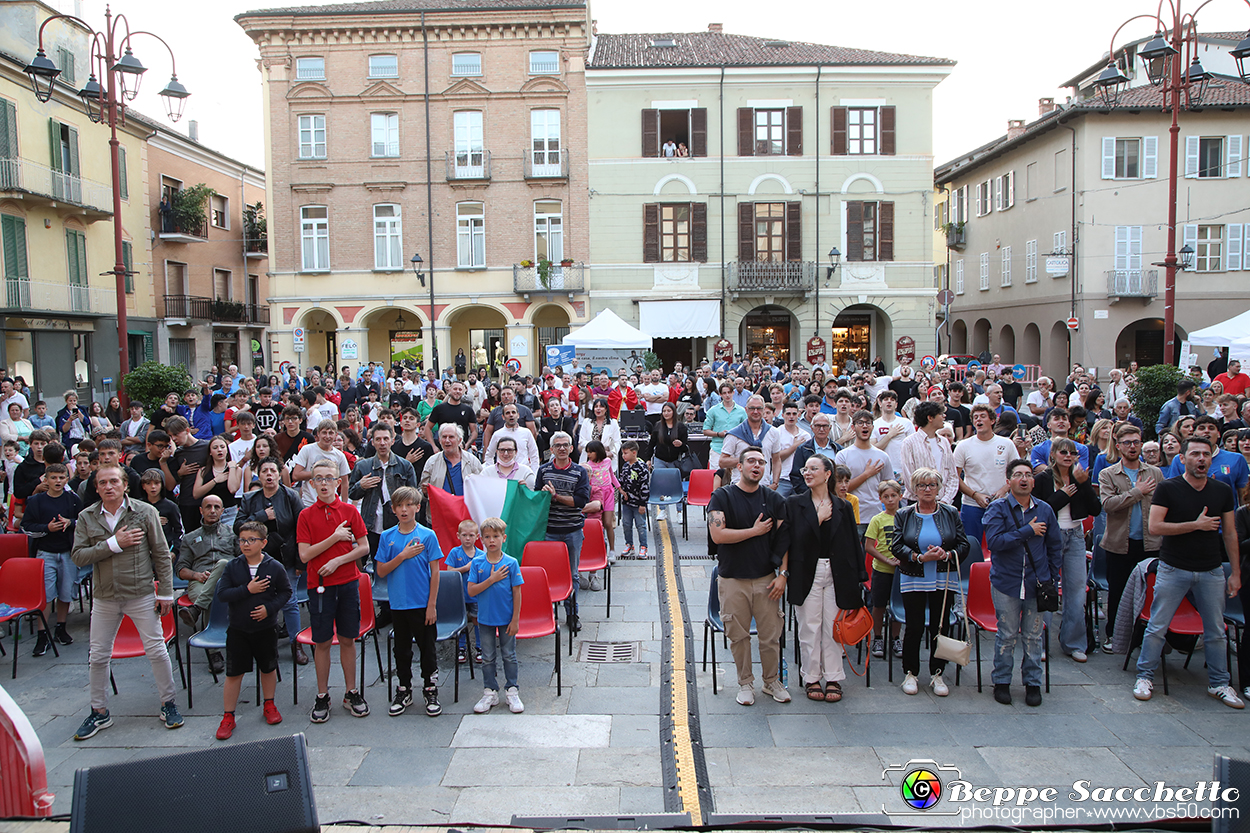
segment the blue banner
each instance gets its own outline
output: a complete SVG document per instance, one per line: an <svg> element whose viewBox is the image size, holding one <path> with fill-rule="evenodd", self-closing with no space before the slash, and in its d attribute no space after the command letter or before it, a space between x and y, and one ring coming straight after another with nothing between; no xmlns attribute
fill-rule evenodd
<svg viewBox="0 0 1250 833"><path fill-rule="evenodd" d="M553 368L559 366L566 369L571 369L575 356L576 349L575 345L558 345L552 344L547 347L545 353L545 364Z"/></svg>

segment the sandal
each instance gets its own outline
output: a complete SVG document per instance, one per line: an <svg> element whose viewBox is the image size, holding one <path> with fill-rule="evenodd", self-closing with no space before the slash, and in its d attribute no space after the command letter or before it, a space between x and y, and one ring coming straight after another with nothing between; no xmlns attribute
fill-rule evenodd
<svg viewBox="0 0 1250 833"><path fill-rule="evenodd" d="M806 685L805 689L808 699L814 701L820 701L824 700L826 696L819 682L813 682Z"/></svg>
<svg viewBox="0 0 1250 833"><path fill-rule="evenodd" d="M832 703L839 702L842 698L842 689L839 682L829 682L824 697L825 702Z"/></svg>

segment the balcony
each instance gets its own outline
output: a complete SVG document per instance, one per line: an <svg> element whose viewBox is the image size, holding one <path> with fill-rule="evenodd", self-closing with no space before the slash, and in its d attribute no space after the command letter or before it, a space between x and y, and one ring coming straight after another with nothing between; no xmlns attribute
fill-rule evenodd
<svg viewBox="0 0 1250 833"><path fill-rule="evenodd" d="M1122 299L1131 298L1138 298L1148 302L1157 296L1157 270L1109 270L1105 272L1107 279L1107 297L1114 303Z"/></svg>
<svg viewBox="0 0 1250 833"><path fill-rule="evenodd" d="M163 317L173 319L196 320L210 320L215 323L261 324L270 324L270 311L267 305L253 304L198 296L176 295L165 295L163 299Z"/></svg>
<svg viewBox="0 0 1250 833"><path fill-rule="evenodd" d="M514 293L528 297L531 294L545 294L549 296L559 293L567 293L571 296L575 293L584 292L585 263L577 263L567 266L553 264L546 286L540 279L537 266L513 265L514 285Z"/></svg>
<svg viewBox="0 0 1250 833"><path fill-rule="evenodd" d="M117 311L117 297L114 288L86 286L28 280L17 278L6 278L2 309L9 313L73 313L85 315L115 315Z"/></svg>
<svg viewBox="0 0 1250 833"><path fill-rule="evenodd" d="M490 151L480 149L464 152L447 151L445 155L446 171L446 179L451 182L464 181L489 181L491 177L491 155Z"/></svg>
<svg viewBox="0 0 1250 833"><path fill-rule="evenodd" d="M958 224L947 224L945 232L947 248L957 250L963 250L966 243L966 231L962 223Z"/></svg>
<svg viewBox="0 0 1250 833"><path fill-rule="evenodd" d="M532 150L527 148L523 154L524 164L524 178L529 179L567 179L569 175L569 159L567 149L552 151Z"/></svg>
<svg viewBox="0 0 1250 833"><path fill-rule="evenodd" d="M163 213L158 211L156 220L159 240L167 242L184 243L205 242L208 237L208 222L207 218L197 226L184 226L176 221L171 213Z"/></svg>
<svg viewBox="0 0 1250 833"><path fill-rule="evenodd" d="M245 238L245 256L247 260L267 258L268 254L267 237L261 237L255 239Z"/></svg>
<svg viewBox="0 0 1250 833"><path fill-rule="evenodd" d="M735 295L805 294L814 291L816 280L816 261L785 261L773 262L751 261L735 261L730 263L728 290Z"/></svg>
<svg viewBox="0 0 1250 833"><path fill-rule="evenodd" d="M112 186L70 174L21 158L2 158L0 162L0 194L11 195L31 205L40 205L56 208L62 206L82 209L88 223L112 217Z"/></svg>

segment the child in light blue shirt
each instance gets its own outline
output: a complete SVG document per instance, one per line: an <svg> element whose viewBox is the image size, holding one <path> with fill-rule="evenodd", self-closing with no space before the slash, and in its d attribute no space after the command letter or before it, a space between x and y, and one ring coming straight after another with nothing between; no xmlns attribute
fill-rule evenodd
<svg viewBox="0 0 1250 833"><path fill-rule="evenodd" d="M468 573L468 592L477 599L481 645L483 652L483 677L485 688L482 698L474 707L474 713L483 714L499 702L495 660L497 653L501 653L506 681L505 696L512 713L521 713L524 708L517 689L518 663L516 653L516 636L519 630L522 576L516 559L504 553L502 547L506 537L506 523L498 518L487 518L481 525L481 538L487 551L473 560Z"/></svg>
<svg viewBox="0 0 1250 833"><path fill-rule="evenodd" d="M467 575L470 565L475 558L486 554L484 550L477 549L475 545L479 532L477 525L473 520L467 519L460 523L457 534L461 545L454 548L446 555L445 562L448 570L459 572L463 580ZM466 583L464 593L469 623L473 625L473 644L477 646L474 653L474 662L480 665L483 661L479 626L477 617L478 605L476 599L470 595ZM468 636L466 631L460 635L457 653L457 662L462 665L468 661Z"/></svg>

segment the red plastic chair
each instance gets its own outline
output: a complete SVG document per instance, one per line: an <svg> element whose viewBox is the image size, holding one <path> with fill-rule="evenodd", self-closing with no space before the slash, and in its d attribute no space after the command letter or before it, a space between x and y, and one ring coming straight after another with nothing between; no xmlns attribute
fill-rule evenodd
<svg viewBox="0 0 1250 833"><path fill-rule="evenodd" d="M611 567L607 555L606 541L601 521L597 519L586 519L583 530L584 538L579 560L579 573L588 573L603 570L605 575L606 599L606 616L610 618L611 590Z"/></svg>
<svg viewBox="0 0 1250 833"><path fill-rule="evenodd" d="M553 608L548 601L550 594L547 574L541 566L522 566L521 606L517 639L540 638L551 634L555 635L554 668L557 679L557 696L561 696L562 690L560 639L560 632Z"/></svg>
<svg viewBox="0 0 1250 833"><path fill-rule="evenodd" d="M531 541L524 546L522 561L523 566L540 566L546 573L550 599L553 609L553 616L557 615L559 603L570 598L573 586L573 580L567 547L563 542ZM572 635L570 635L569 652L571 656Z"/></svg>
<svg viewBox="0 0 1250 833"><path fill-rule="evenodd" d="M360 603L360 632L355 641L361 643L359 676L357 682L358 690L363 690L365 658L364 642L372 634L375 648L380 679L386 675L383 669L374 608L370 575L362 572L358 577L358 584ZM298 668L292 655L293 703L298 705ZM311 626L299 632L296 639L298 643L309 646L314 645L311 635ZM337 632L332 637L331 645L336 647L339 643Z"/></svg>
<svg viewBox="0 0 1250 833"><path fill-rule="evenodd" d="M0 534L0 563L15 558L30 557L27 534L19 532Z"/></svg>
<svg viewBox="0 0 1250 833"><path fill-rule="evenodd" d="M32 725L23 711L4 690L0 688L0 772L4 772L0 785L0 817L47 817L51 815L54 796L47 788L46 765L42 746Z"/></svg>
<svg viewBox="0 0 1250 833"><path fill-rule="evenodd" d="M123 616L117 633L115 637L111 656L113 660L141 657L145 655L144 645L136 626L129 616ZM173 641L181 681L185 690L186 686L186 677L177 636L177 626L173 609L161 617L162 637L166 645ZM114 695L118 693L116 683L110 669L110 680Z"/></svg>
<svg viewBox="0 0 1250 833"><path fill-rule="evenodd" d="M1094 516L1086 516L1082 521L1082 527L1084 535L1089 535L1093 529L1095 519Z"/></svg>
<svg viewBox="0 0 1250 833"><path fill-rule="evenodd" d="M13 629L14 649L12 678L16 679L17 661L19 652L20 620L24 617L38 617L44 629L51 635L44 612L47 605L44 578L44 560L24 557L10 559L0 564L0 607L7 605L10 612L0 615L0 623L18 620ZM55 655L60 656L53 639L52 645Z"/></svg>
<svg viewBox="0 0 1250 833"><path fill-rule="evenodd" d="M1187 636L1201 636L1204 632L1204 625L1199 613L1187 598L1182 598L1181 602L1168 625L1167 632ZM1146 588L1141 609L1134 625L1134 633L1125 659L1124 670L1128 669L1129 656L1135 643L1144 638L1144 634L1150 619L1156 575L1153 571L1146 576ZM1165 695L1169 694L1166 660L1166 654L1161 654L1160 659ZM1183 667L1187 669L1197 642L1187 655Z"/></svg>
<svg viewBox="0 0 1250 833"><path fill-rule="evenodd" d="M710 504L716 472L709 469L696 469L691 472L687 497L687 504L691 506L698 506L703 507L706 515L706 507Z"/></svg>
<svg viewBox="0 0 1250 833"><path fill-rule="evenodd" d="M978 692L983 691L981 664L980 636L981 630L997 634L997 615L993 604L989 576L991 564L987 561L970 564L969 586L966 601L968 618L976 633L977 671Z"/></svg>

